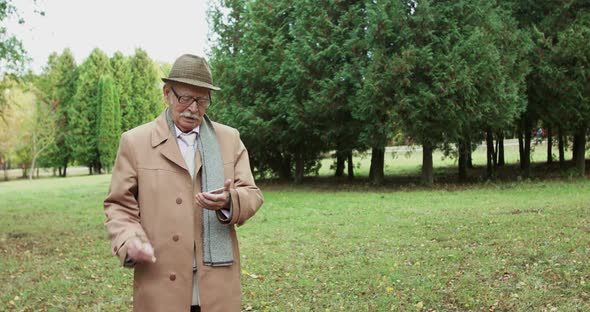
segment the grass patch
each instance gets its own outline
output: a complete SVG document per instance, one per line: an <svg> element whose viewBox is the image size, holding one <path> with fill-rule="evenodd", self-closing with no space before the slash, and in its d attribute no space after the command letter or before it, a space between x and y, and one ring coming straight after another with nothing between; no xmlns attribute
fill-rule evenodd
<svg viewBox="0 0 590 312"><path fill-rule="evenodd" d="M257 215L239 230L242 258L243 308L253 311L459 311L467 310L496 311L590 311L590 205L588 201L589 180L490 183L428 190L415 189L375 190L363 185L348 185L343 192L332 188L316 188L312 185L288 188L280 185L262 185L266 203ZM0 311L127 311L131 309L132 271L120 268L116 259L111 256L103 224L102 201L107 191L110 175L1 183L0 189Z"/></svg>

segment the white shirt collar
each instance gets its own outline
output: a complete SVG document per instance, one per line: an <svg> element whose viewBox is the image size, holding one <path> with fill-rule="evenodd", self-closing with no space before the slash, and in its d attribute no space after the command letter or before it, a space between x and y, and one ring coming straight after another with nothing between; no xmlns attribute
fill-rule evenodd
<svg viewBox="0 0 590 312"><path fill-rule="evenodd" d="M177 139L183 132L175 125L174 125L176 134ZM190 132L194 132L198 134L199 133L200 125L196 127L189 132L190 134Z"/></svg>

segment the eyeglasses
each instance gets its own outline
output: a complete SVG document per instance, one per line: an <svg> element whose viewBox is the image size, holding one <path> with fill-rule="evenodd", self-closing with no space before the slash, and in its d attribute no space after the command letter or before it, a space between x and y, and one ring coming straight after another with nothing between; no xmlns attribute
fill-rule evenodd
<svg viewBox="0 0 590 312"><path fill-rule="evenodd" d="M192 103L196 102L198 107L203 109L207 108L210 104L210 99L207 97L201 97L195 98L191 96L179 96L176 92L172 86L169 86L179 103L181 105L185 108L191 105L192 105Z"/></svg>

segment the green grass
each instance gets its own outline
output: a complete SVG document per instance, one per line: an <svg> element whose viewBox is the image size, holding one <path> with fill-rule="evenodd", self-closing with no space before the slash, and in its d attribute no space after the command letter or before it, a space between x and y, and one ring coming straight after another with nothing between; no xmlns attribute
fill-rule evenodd
<svg viewBox="0 0 590 312"><path fill-rule="evenodd" d="M384 173L386 177L395 178L412 178L419 182L422 159L422 155L421 151L415 151L411 152L385 153ZM446 156L440 150L436 150L433 154L433 164L435 171L435 177L444 180L456 180L456 177L448 177L457 174L457 158ZM486 154L486 150L485 146L480 146L472 153L473 165L480 168L471 171L472 178L479 180L485 179ZM365 177L369 175L371 155L368 153L356 153L353 159L356 176ZM507 140L505 143L505 160L506 164L514 166L519 163L518 141L514 140ZM531 159L533 166L538 166L546 162L547 156L547 147L546 142L538 145L532 144ZM334 159L330 158L322 160L320 169L318 175L323 177L332 176L334 173ZM507 168L510 172L499 174L512 178L516 177L520 174L518 169ZM557 161L551 168L551 174L558 174L559 172ZM571 150L565 152L565 161L571 161ZM545 170L536 173L533 167L532 175L546 175ZM586 159L590 158L590 149L586 154ZM558 153L557 149L554 146L553 153ZM568 163L568 167L573 165Z"/></svg>
<svg viewBox="0 0 590 312"><path fill-rule="evenodd" d="M242 258L243 308L255 311L490 311L590 311L590 181L585 180L488 183L455 187L440 187L434 190L404 189L393 192L385 188L369 192L366 185L348 185L345 191L311 185L296 187L280 185L261 185L266 202L257 215L239 230ZM106 175L0 183L0 311L127 311L131 309L132 271L120 268L116 259L111 256L103 224L102 201L106 193L110 177Z"/></svg>

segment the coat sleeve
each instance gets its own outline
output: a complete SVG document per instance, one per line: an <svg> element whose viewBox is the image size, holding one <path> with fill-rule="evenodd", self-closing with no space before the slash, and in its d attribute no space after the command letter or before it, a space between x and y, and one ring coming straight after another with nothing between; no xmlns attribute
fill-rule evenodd
<svg viewBox="0 0 590 312"><path fill-rule="evenodd" d="M106 216L106 221L105 225L111 242L112 254L118 256L122 265L126 265L125 261L127 253L127 247L125 244L130 238L137 237L143 241L147 241L147 237L140 223L140 209L137 199L138 186L137 169L136 161L134 157L133 150L128 138L128 133L124 133L121 138L119 148L112 173L111 183L108 194L104 202L104 209Z"/></svg>
<svg viewBox="0 0 590 312"><path fill-rule="evenodd" d="M251 171L248 153L244 145L239 136L239 132L235 129L235 154L233 186L230 190L231 212L229 218L222 220L231 225L236 224L240 226L246 222L250 218L254 215L263 203L263 197L261 191L256 185Z"/></svg>

